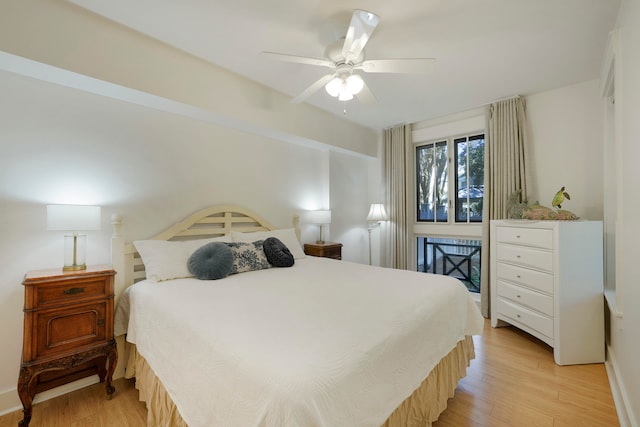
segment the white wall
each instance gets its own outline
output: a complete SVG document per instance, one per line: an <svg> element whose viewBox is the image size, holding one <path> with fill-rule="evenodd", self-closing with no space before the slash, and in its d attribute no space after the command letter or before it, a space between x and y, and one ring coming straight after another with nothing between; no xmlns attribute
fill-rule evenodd
<svg viewBox="0 0 640 427"><path fill-rule="evenodd" d="M602 154L603 116L600 98L599 81L594 80L542 93L527 95L526 100L526 108L529 140L528 163L529 187L528 196L530 204L537 200L545 206L550 206L554 195L564 185L571 198L561 206L575 213L583 219L603 219L603 169Z"/></svg>
<svg viewBox="0 0 640 427"><path fill-rule="evenodd" d="M528 142L527 151L527 173L530 203L537 201L550 208L553 195L564 185L572 198L562 205L584 219L603 219L603 173L602 150L603 118L599 79L585 82L540 93L526 95L527 131ZM413 134L414 142L426 141L456 135L463 132L482 130L484 119L483 109L476 109L415 124ZM415 230L427 230L424 225L418 225Z"/></svg>
<svg viewBox="0 0 640 427"><path fill-rule="evenodd" d="M640 2L636 0L623 0L618 17L619 53L615 59L616 69L615 89L616 115L620 115L619 147L621 151L620 161L618 166L621 178L616 185L618 193L618 209L616 239L617 246L616 291L621 302L622 318L611 315L609 320L608 363L610 376L615 382L614 394L621 409L621 425L635 427L640 425L640 320L640 280L638 274L638 243L640 239L640 202L638 186L640 182L640 145L637 140L640 133L640 31Z"/></svg>
<svg viewBox="0 0 640 427"><path fill-rule="evenodd" d="M278 227L290 227L293 214L304 210L331 207L334 213L336 238L344 238L346 258L363 262L368 251L359 236L366 232L366 224L359 219L368 206L368 177L377 174L376 160L378 137L373 131L345 122L340 118L305 105L291 106L284 96L94 16L62 1L37 0L26 2L12 0L4 3L0 21L0 52L0 70L0 271L0 389L0 414L19 405L16 389L22 344L23 275L29 270L62 266L62 233L45 231L45 205L53 203L80 203L102 205L102 230L88 233L87 263L109 263L111 213L124 214L123 234L126 241L152 236L196 210L212 204L238 204L256 211ZM193 114L177 114L140 102L126 102L121 99L141 96L164 105L173 105ZM35 69L46 72L38 78L24 77L28 58L37 61ZM303 224L302 241L314 241L317 229ZM87 75L101 79L82 86L84 90L71 88ZM95 94L107 82L105 96ZM65 85L51 83L55 74Z"/></svg>
<svg viewBox="0 0 640 427"><path fill-rule="evenodd" d="M3 0L0 16L0 52L5 52L130 88L135 89L204 110L229 124L264 131L289 140L314 141L372 157L376 155L375 132L352 124L335 115L305 104L290 104L290 98L256 83L91 13L67 1L37 0ZM4 63L0 57L0 70Z"/></svg>
<svg viewBox="0 0 640 427"><path fill-rule="evenodd" d="M367 225L366 219L370 203L370 198L366 190L368 183L368 176L362 173L367 170L376 169L379 163L379 159L368 159L340 153L331 152L331 191L332 221L329 239L332 241L337 241L343 244L342 253L342 260L368 264L368 238L366 229ZM376 249L380 245L375 245Z"/></svg>

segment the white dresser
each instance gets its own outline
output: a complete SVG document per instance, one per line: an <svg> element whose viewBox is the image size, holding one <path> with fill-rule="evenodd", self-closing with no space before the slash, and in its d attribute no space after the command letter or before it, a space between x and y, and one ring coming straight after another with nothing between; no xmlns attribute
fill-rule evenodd
<svg viewBox="0 0 640 427"><path fill-rule="evenodd" d="M491 268L490 272L491 300L491 323L494 328L506 322L527 332L553 347L555 362L560 365L594 363L603 362L605 357L603 275L603 234L602 221L541 221L519 220L492 220L491 225Z"/></svg>

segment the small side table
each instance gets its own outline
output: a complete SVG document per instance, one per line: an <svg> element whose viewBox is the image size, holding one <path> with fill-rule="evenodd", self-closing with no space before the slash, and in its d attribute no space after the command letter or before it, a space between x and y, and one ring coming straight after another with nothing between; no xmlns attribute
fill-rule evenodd
<svg viewBox="0 0 640 427"><path fill-rule="evenodd" d="M80 271L64 272L60 269L35 271L27 273L23 283L25 291L24 312L24 335L22 359L17 389L23 408L24 417L18 426L27 427L31 419L34 394L98 373L100 381L105 383L107 399L111 398L115 390L111 383L117 359L116 343L113 335L114 299L114 270L109 266L94 266Z"/></svg>
<svg viewBox="0 0 640 427"><path fill-rule="evenodd" d="M343 245L341 243L329 242L324 242L322 243L310 243L304 244L304 251L306 255L336 259L341 261L341 249Z"/></svg>

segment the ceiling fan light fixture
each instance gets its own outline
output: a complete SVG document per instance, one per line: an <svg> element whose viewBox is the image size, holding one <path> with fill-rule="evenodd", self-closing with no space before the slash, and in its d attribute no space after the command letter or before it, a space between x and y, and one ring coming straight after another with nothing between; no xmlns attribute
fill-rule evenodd
<svg viewBox="0 0 640 427"><path fill-rule="evenodd" d="M348 101L353 99L353 94L350 90L345 79L342 84L338 98L341 101Z"/></svg>
<svg viewBox="0 0 640 427"><path fill-rule="evenodd" d="M342 88L343 83L342 79L336 77L331 80L325 85L325 88L328 94L333 97L338 97Z"/></svg>
<svg viewBox="0 0 640 427"><path fill-rule="evenodd" d="M363 73L422 74L429 72L433 67L433 58L379 59L365 59L365 47L379 23L379 18L375 13L357 9L353 13L346 35L327 46L325 50L324 59L312 58L273 52L262 52L267 55L283 61L326 67L332 70L318 79L290 101L295 104L302 102L314 94L324 86L328 94L343 101L350 100L356 95L363 104L372 104L377 101L367 84L363 80Z"/></svg>
<svg viewBox="0 0 640 427"><path fill-rule="evenodd" d="M356 74L353 74L346 79L346 85L351 93L352 94L354 95L360 93L364 86L364 82L361 76Z"/></svg>

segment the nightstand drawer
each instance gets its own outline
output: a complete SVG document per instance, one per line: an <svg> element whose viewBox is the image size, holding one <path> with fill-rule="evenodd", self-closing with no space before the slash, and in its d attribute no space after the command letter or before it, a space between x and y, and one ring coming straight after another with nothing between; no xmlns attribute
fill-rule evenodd
<svg viewBox="0 0 640 427"><path fill-rule="evenodd" d="M554 290L553 285L553 274L530 269L514 265L498 262L496 267L498 280L503 279L512 282L522 284L530 288L552 295Z"/></svg>
<svg viewBox="0 0 640 427"><path fill-rule="evenodd" d="M552 252L543 250L514 245L498 244L496 258L497 260L539 269L551 272L553 269L553 256Z"/></svg>
<svg viewBox="0 0 640 427"><path fill-rule="evenodd" d="M62 304L67 304L71 302L81 302L85 300L96 298L106 298L109 293L108 280L103 277L98 277L91 279L89 278L82 281L74 280L63 281L55 286L36 286L36 291L35 304L33 308L42 308L48 306Z"/></svg>
<svg viewBox="0 0 640 427"><path fill-rule="evenodd" d="M535 229L512 227L497 227L497 232L496 241L500 242L531 246L547 249L553 249L553 234L552 230L544 229Z"/></svg>
<svg viewBox="0 0 640 427"><path fill-rule="evenodd" d="M498 296L509 299L519 304L553 317L553 298L549 295L544 294L519 286L498 280Z"/></svg>

